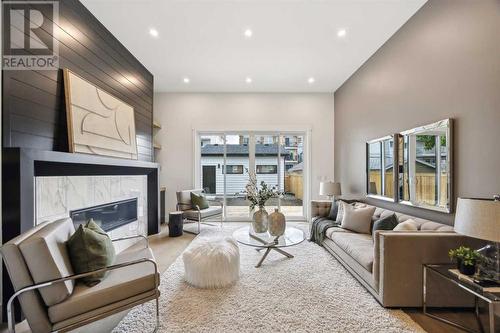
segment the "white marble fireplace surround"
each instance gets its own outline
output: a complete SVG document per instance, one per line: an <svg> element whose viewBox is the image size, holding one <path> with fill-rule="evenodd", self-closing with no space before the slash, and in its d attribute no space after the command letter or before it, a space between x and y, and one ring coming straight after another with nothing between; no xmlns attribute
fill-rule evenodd
<svg viewBox="0 0 500 333"><path fill-rule="evenodd" d="M36 225L45 221L53 221L59 218L68 217L71 210L84 208L136 197L138 198L138 220L112 230L108 233L112 239L139 234L147 236L147 176L56 176L54 177L35 177L35 193ZM134 241L122 241L114 244L118 253L134 243Z"/></svg>

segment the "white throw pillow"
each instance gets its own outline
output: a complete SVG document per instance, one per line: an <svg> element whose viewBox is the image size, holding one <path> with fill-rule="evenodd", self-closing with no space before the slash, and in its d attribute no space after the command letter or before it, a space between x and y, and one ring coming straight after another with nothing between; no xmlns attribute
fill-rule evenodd
<svg viewBox="0 0 500 333"><path fill-rule="evenodd" d="M337 223L341 223L344 215L344 209L345 205L353 207L356 204L354 203L348 203L344 201L340 200L338 202L338 212L335 220Z"/></svg>
<svg viewBox="0 0 500 333"><path fill-rule="evenodd" d="M415 221L411 219L410 219L408 220L407 220L398 224L393 230L396 231L418 231L418 227Z"/></svg>
<svg viewBox="0 0 500 333"><path fill-rule="evenodd" d="M348 204L342 203L344 209L341 227L359 233L370 234L371 229L372 217L375 211L376 207L370 207L356 208Z"/></svg>

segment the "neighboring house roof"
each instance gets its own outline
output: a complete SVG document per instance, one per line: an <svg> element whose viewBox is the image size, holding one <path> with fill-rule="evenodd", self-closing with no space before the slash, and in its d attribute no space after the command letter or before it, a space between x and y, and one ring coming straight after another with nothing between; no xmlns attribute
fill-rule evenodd
<svg viewBox="0 0 500 333"><path fill-rule="evenodd" d="M278 144L258 144L254 147L256 148L255 153L256 156L276 156L278 153ZM227 153L226 151L227 156L247 156L249 153L249 149L247 144L226 144ZM201 147L201 156L222 156L224 153L224 145L212 144L208 144ZM289 154L289 152L285 150L285 146L281 146L280 153L282 157Z"/></svg>
<svg viewBox="0 0 500 333"><path fill-rule="evenodd" d="M381 161L379 157L375 158L370 158L370 169L373 170L380 170L381 168ZM392 168L392 162L390 162L385 166L387 170L388 169Z"/></svg>
<svg viewBox="0 0 500 333"><path fill-rule="evenodd" d="M288 168L288 172L302 172L303 170L303 162L301 162L297 164L289 169Z"/></svg>

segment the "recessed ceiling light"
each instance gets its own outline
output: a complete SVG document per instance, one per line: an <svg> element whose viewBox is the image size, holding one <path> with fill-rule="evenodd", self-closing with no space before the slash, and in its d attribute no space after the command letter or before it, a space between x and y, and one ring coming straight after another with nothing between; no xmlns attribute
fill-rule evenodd
<svg viewBox="0 0 500 333"><path fill-rule="evenodd" d="M315 81L314 77L310 77L309 79L308 77L308 82L309 84L313 84Z"/></svg>
<svg viewBox="0 0 500 333"><path fill-rule="evenodd" d="M246 77L245 82L248 84L252 83L252 78L248 77Z"/></svg>
<svg viewBox="0 0 500 333"><path fill-rule="evenodd" d="M158 30L154 29L155 28L150 28L149 32L151 36L156 37L160 36L159 35L159 34Z"/></svg>
<svg viewBox="0 0 500 333"><path fill-rule="evenodd" d="M337 32L337 36L340 37L345 37L347 33L347 30L343 28L341 30L340 28Z"/></svg>
<svg viewBox="0 0 500 333"><path fill-rule="evenodd" d="M190 79L188 77L184 77L183 80L184 83L186 84L190 83Z"/></svg>
<svg viewBox="0 0 500 333"><path fill-rule="evenodd" d="M250 29L246 29L244 32L244 36L247 38L251 38L253 34L253 31Z"/></svg>

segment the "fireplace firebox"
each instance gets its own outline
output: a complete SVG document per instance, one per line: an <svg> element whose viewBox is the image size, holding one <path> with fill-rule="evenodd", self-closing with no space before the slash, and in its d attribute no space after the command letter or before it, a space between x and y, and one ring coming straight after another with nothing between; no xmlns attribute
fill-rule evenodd
<svg viewBox="0 0 500 333"><path fill-rule="evenodd" d="M70 215L76 228L80 225L86 223L89 219L93 219L103 230L107 232L137 220L138 216L138 198L133 198L131 199L123 200L95 206L70 211Z"/></svg>

